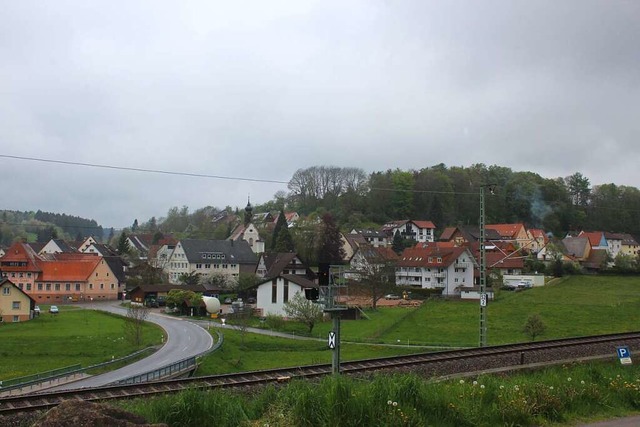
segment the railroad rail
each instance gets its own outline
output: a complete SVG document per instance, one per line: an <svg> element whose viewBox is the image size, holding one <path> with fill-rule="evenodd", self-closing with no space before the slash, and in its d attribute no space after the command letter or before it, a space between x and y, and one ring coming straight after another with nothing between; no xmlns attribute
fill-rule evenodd
<svg viewBox="0 0 640 427"><path fill-rule="evenodd" d="M627 346L635 350L640 349L640 332L583 337L448 351L425 353L346 362L341 363L341 372L347 374L359 374L364 375L376 371L416 372L430 377L509 368L536 363L556 363L597 356L606 356L615 357L616 347ZM142 383L130 385L117 385L53 392L45 392L0 398L0 415L48 409L66 400L104 401L108 400L150 396L180 391L189 388L215 388L252 387L263 384L287 381L293 378L313 378L332 374L331 364L320 364L299 367L275 369Z"/></svg>

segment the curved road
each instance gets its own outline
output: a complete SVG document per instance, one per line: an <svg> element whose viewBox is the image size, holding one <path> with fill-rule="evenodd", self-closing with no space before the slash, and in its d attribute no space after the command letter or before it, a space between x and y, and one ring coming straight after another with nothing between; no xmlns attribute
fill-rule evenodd
<svg viewBox="0 0 640 427"><path fill-rule="evenodd" d="M209 332L202 327L188 321L151 312L147 320L160 326L165 330L167 339L162 348L148 357L119 369L103 374L86 378L52 388L56 390L68 390L86 387L102 386L137 375L145 373L181 360L201 354L211 348L213 344L213 339ZM95 302L82 305L82 308L99 310L126 316L127 310L120 306L120 302L108 301L110 302Z"/></svg>

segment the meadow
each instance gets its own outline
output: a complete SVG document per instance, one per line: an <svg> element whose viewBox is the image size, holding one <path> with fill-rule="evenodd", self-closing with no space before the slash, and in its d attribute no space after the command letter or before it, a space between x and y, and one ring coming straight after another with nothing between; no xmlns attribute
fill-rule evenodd
<svg viewBox="0 0 640 427"><path fill-rule="evenodd" d="M372 426L425 426L430 425L447 427L572 425L579 421L611 418L640 413L640 369L639 365L621 366L617 361L565 365L509 375L486 375L435 382L413 375L377 375L364 379L344 377L326 377L318 381L300 380L276 387L270 386L258 391L244 392L229 390L188 390L176 394L145 400L121 401L117 405L142 416L152 423L166 423L170 426L276 426L280 427L305 426L347 427Z"/></svg>
<svg viewBox="0 0 640 427"><path fill-rule="evenodd" d="M162 330L155 325L148 323L143 326L143 344L139 347L134 346L124 338L124 318L104 312L82 309L73 306L59 305L60 313L56 315L48 313L48 306L41 305L42 315L27 322L0 324L0 357L8 363L0 363L0 381L78 364L85 367L128 355L139 349L161 343Z"/></svg>
<svg viewBox="0 0 640 427"><path fill-rule="evenodd" d="M551 339L639 330L640 321L640 278L626 277L575 276L558 281L553 285L516 292L504 291L488 305L488 344L494 345L526 341L530 339L522 332L528 315L539 314L546 326L546 332L537 339ZM346 320L341 322L342 347L340 360L358 360L446 348L478 346L479 336L479 306L477 301L445 300L428 300L419 308L387 307L365 311L367 317L360 320ZM312 335L317 341L300 340L245 334L228 329L223 330L225 341L221 350L204 357L197 374L202 375L324 363L331 363L331 351L327 347L326 339L332 325L329 320L315 326ZM305 335L305 326L291 322L285 322L275 329L299 335Z"/></svg>

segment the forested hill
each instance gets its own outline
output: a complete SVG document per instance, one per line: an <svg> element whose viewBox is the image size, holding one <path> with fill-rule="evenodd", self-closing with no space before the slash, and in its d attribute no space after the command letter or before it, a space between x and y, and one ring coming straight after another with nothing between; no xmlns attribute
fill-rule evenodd
<svg viewBox="0 0 640 427"><path fill-rule="evenodd" d="M96 221L68 215L38 211L34 212L26 212L6 210L0 210L0 244L6 247L17 239L25 239L29 241L36 241L45 242L52 238L58 238L72 241L81 239L90 235L99 239L103 239L103 229Z"/></svg>
<svg viewBox="0 0 640 427"><path fill-rule="evenodd" d="M276 212L283 208L288 211L297 211L303 218L310 215L319 217L322 212L331 212L342 230L378 227L389 220L408 219L434 221L439 233L447 226L479 224L480 186L487 188L485 204L487 223L510 223L521 222L530 228L541 228L562 238L569 231L592 230L629 233L640 236L640 191L634 187L611 184L591 185L589 179L578 172L566 177L546 178L532 172L516 172L507 167L478 164L467 167L449 167L442 164L418 170L390 170L368 174L359 168L316 166L296 171L289 182L287 192L279 192L268 202L254 206L253 213ZM181 237L226 238L231 229L230 224L214 225L210 219L221 211L211 207L201 208L190 214L187 207L172 207L165 218L156 222L162 231L182 233ZM243 215L237 207L235 213ZM151 223L157 225L153 217Z"/></svg>
<svg viewBox="0 0 640 427"><path fill-rule="evenodd" d="M345 229L369 222L381 224L391 219L432 220L440 230L447 226L462 224L478 224L481 186L493 184L493 195L488 190L486 198L486 223L506 223L523 222L529 227L542 228L559 236L573 230L597 230L629 233L640 236L640 191L634 187L605 184L591 186L589 179L578 172L566 177L544 178L534 172L516 172L506 167L478 164L467 167L450 167L441 164L418 170L389 170L368 175L358 169L317 166L296 171L289 184L290 192L286 195L287 209L306 214L319 210L331 211Z"/></svg>

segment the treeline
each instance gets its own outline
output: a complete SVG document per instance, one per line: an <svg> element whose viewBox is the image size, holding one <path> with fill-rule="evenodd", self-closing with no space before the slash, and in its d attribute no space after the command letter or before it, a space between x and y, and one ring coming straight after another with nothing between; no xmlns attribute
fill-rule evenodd
<svg viewBox="0 0 640 427"><path fill-rule="evenodd" d="M0 245L7 247L18 240L45 242L53 238L58 238L68 240L79 240L87 236L91 235L102 240L103 229L95 221L64 214L56 214L39 211L35 212L29 211L24 212L20 211L4 210L0 212Z"/></svg>
<svg viewBox="0 0 640 427"><path fill-rule="evenodd" d="M486 192L486 223L506 223L523 222L529 227L542 228L560 237L572 230L598 230L629 233L640 235L640 191L634 187L606 184L591 186L589 179L578 172L566 177L544 178L534 172L516 172L506 167L478 164L467 167L450 167L441 164L418 170L388 170L367 175L361 170L352 168L314 167L296 171L289 184L289 191L284 200L288 210L295 210L302 215L330 210L343 228L357 228L398 219L420 219L433 221L440 230L447 226L462 224L479 224L480 187L491 185L491 191Z"/></svg>

